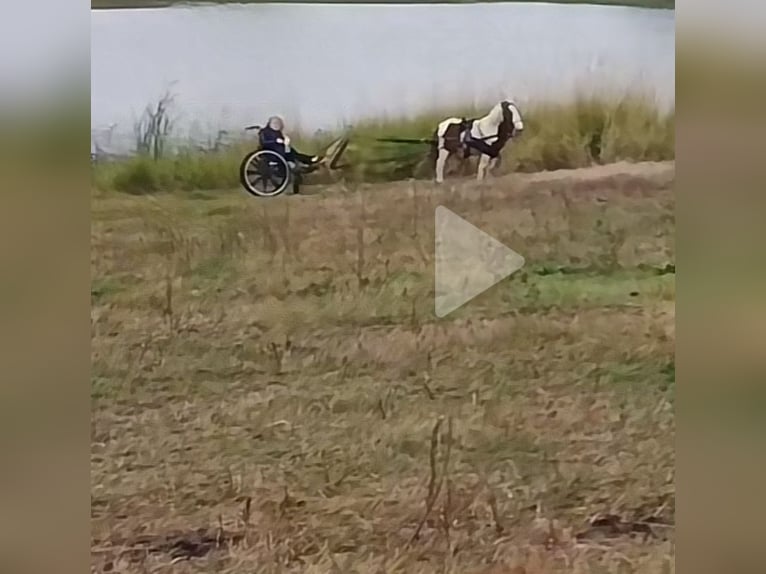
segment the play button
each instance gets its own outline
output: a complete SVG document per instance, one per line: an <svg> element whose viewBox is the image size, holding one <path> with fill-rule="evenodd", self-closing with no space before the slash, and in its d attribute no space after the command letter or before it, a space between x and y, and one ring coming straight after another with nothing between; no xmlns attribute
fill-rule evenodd
<svg viewBox="0 0 766 574"><path fill-rule="evenodd" d="M438 318L444 317L521 268L526 263L522 256L443 206L438 206L435 211L435 312Z"/></svg>

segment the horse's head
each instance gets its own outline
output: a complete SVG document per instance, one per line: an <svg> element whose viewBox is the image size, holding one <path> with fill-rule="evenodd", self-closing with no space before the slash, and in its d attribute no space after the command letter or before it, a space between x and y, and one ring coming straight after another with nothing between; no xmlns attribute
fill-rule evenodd
<svg viewBox="0 0 766 574"><path fill-rule="evenodd" d="M524 127L523 119L519 110L515 103L511 100L503 100L499 105L501 111L502 119L499 131L503 132L509 137L517 135L523 131Z"/></svg>

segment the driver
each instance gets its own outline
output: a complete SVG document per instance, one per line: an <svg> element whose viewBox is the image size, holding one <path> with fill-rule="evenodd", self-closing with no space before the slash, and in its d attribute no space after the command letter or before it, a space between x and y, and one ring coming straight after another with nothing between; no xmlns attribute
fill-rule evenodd
<svg viewBox="0 0 766 574"><path fill-rule="evenodd" d="M284 157L287 161L304 164L308 166L312 166L318 163L322 159L318 156L310 156L299 152L290 146L290 141L289 137L283 134L284 122L280 116L273 116L269 118L267 125L260 130L259 135L260 142L262 149L269 150L279 154Z"/></svg>

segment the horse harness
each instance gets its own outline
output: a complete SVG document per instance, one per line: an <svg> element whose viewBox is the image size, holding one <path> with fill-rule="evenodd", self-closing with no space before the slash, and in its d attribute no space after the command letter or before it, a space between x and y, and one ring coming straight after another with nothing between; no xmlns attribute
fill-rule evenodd
<svg viewBox="0 0 766 574"><path fill-rule="evenodd" d="M497 158L505 144L513 137L515 129L508 102L503 102L503 119L498 126L498 133L480 138L473 137L472 133L475 123L482 118L461 118L460 122L450 126L444 134L445 146L449 151L456 152L462 149L464 158L469 158L473 149L492 158ZM496 138L492 144L488 144L486 140Z"/></svg>

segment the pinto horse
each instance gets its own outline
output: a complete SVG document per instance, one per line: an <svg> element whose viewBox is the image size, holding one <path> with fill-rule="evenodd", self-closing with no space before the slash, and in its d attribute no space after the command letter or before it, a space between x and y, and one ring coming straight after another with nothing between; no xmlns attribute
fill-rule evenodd
<svg viewBox="0 0 766 574"><path fill-rule="evenodd" d="M523 131L524 127L522 116L517 106L510 100L503 100L494 106L486 116L477 119L449 118L439 123L433 135L432 144L432 156L435 161L435 178L437 183L443 183L446 162L450 155L462 152L465 159L474 151L480 154L477 176L478 181L484 179L488 169L491 170L495 165L502 149L511 138Z"/></svg>

